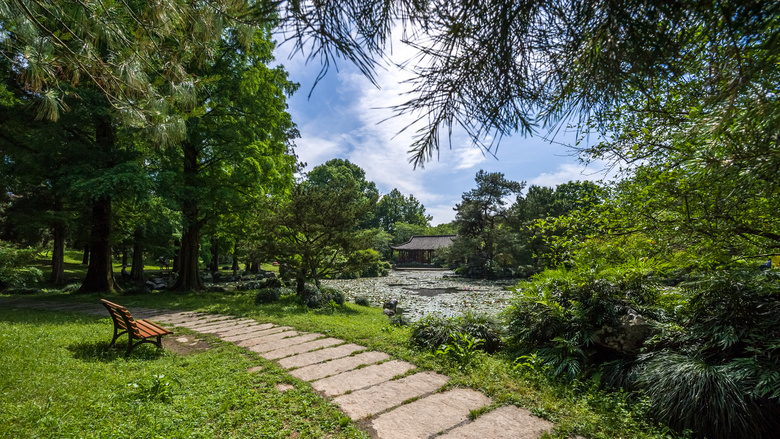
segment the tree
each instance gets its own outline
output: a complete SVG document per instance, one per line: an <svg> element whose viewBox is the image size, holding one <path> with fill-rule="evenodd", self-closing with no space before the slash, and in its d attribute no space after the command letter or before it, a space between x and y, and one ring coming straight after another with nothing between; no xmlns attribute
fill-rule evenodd
<svg viewBox="0 0 780 439"><path fill-rule="evenodd" d="M480 170L476 176L477 187L462 195L462 202L456 205L456 221L459 234L453 254L458 254L457 249L462 249L470 259L468 263L486 274L492 270L496 255L497 244L508 231L504 226L508 218L507 197L519 193L524 187L526 183L507 180L502 173L490 173Z"/></svg>
<svg viewBox="0 0 780 439"><path fill-rule="evenodd" d="M398 189L393 189L390 193L381 197L377 206L374 225L381 228L386 231L394 234L394 223L403 223L416 225L427 227L432 218L430 215L426 215L425 208L413 195L407 196L403 195Z"/></svg>
<svg viewBox="0 0 780 439"><path fill-rule="evenodd" d="M352 178L335 178L328 181L319 179L314 182L308 180L295 185L288 199L280 201L274 209L274 215L267 226L263 228L265 253L293 269L296 273L298 293L302 293L305 281L312 280L319 286L319 280L330 274L359 271L368 263L374 262L370 256L370 250L374 242L374 234L371 230L361 229L359 224L376 205L376 197L367 197L360 181ZM323 175L317 171L316 176Z"/></svg>
<svg viewBox="0 0 780 439"><path fill-rule="evenodd" d="M177 202L182 214L183 232L179 254L179 268L175 289L194 290L203 288L199 270L199 248L202 230L207 226L216 231L220 219L235 212L246 212L267 194L282 192L291 184L296 161L291 151L291 139L297 135L290 117L286 110L286 98L295 88L282 67L270 68L265 64L273 59L269 26L254 33L248 45L241 39L247 36L234 30L226 33L219 47L217 61L190 68L202 78L197 89L198 105L188 115L186 123L186 137L179 147L162 151L160 166L161 187Z"/></svg>

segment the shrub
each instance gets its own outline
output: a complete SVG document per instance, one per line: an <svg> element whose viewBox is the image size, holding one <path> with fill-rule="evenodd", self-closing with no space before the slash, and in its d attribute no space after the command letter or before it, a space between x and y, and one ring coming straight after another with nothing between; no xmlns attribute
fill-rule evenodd
<svg viewBox="0 0 780 439"><path fill-rule="evenodd" d="M450 334L454 334L456 332L456 325L453 319L435 314L430 314L420 319L413 325L409 340L416 346L433 351L449 341Z"/></svg>
<svg viewBox="0 0 780 439"><path fill-rule="evenodd" d="M648 348L656 351L639 357L638 366L633 368L635 387L644 391L650 399L653 414L678 429L692 429L697 435L712 438L773 438L780 429L780 361L777 351L780 347L780 326L776 317L780 314L780 277L777 273L731 270L714 272L680 285L689 300L666 330Z"/></svg>
<svg viewBox="0 0 780 439"><path fill-rule="evenodd" d="M267 304L275 302L279 300L282 295L288 294L292 293L292 290L282 287L272 287L270 288L263 288L258 291L255 300L255 304Z"/></svg>
<svg viewBox="0 0 780 439"><path fill-rule="evenodd" d="M482 340L479 347L488 352L496 352L501 346L501 329L497 321L493 318L468 313L459 317L449 318L434 314L426 316L413 325L410 339L413 344L422 348L433 351L450 342L455 334L463 334L468 336L472 339Z"/></svg>
<svg viewBox="0 0 780 439"><path fill-rule="evenodd" d="M402 314L399 313L389 317L390 325L399 327L402 326L408 326L410 323L409 319Z"/></svg>
<svg viewBox="0 0 780 439"><path fill-rule="evenodd" d="M37 255L37 251L30 249L18 249L10 245L0 241L0 289L15 287L23 288L32 286L42 280L43 273L39 269L32 266Z"/></svg>
<svg viewBox="0 0 780 439"><path fill-rule="evenodd" d="M650 400L651 413L679 431L690 429L698 436L712 439L727 438L771 438L780 430L780 424L777 419L777 406L763 399L747 397L751 390L740 369L731 365L712 365L698 358L671 352L659 352L647 356L637 375L636 384L645 391Z"/></svg>
<svg viewBox="0 0 780 439"><path fill-rule="evenodd" d="M466 334L475 339L482 340L481 349L489 353L497 352L503 345L501 336L503 329L495 318L484 315L474 314L469 312L458 318L458 329L459 333Z"/></svg>
<svg viewBox="0 0 780 439"><path fill-rule="evenodd" d="M478 350L484 345L484 340L475 338L463 333L458 333L454 334L450 334L450 340L448 343L441 345L439 349L435 352L435 355L445 357L452 361L464 366L471 362L476 356Z"/></svg>
<svg viewBox="0 0 780 439"><path fill-rule="evenodd" d="M371 306L369 299L365 296L361 295L356 297L355 298L354 300L356 305L367 307Z"/></svg>
<svg viewBox="0 0 780 439"><path fill-rule="evenodd" d="M319 289L314 285L308 284L303 285L303 290L300 294L302 303L310 308L320 308L325 305L327 301L323 303L322 296Z"/></svg>
<svg viewBox="0 0 780 439"><path fill-rule="evenodd" d="M549 362L554 375L574 378L575 372L590 366L590 358L599 352L601 361L615 359L628 353L620 347L597 344L600 334L623 334L626 329L621 319L638 316L657 316L655 309L660 287L643 270L619 269L568 271L564 269L546 271L536 276L532 282L520 284L514 304L505 312L509 326L510 341L523 352L532 352L538 349L539 357ZM651 331L646 334L638 332L642 337L651 337ZM646 340L639 340L640 344Z"/></svg>
<svg viewBox="0 0 780 439"><path fill-rule="evenodd" d="M338 306L344 305L345 301L344 293L334 288L328 287L320 287L320 293L322 296L322 300L327 302L334 301Z"/></svg>
<svg viewBox="0 0 780 439"><path fill-rule="evenodd" d="M345 295L340 291L330 287L325 287L317 288L315 285L307 284L304 287L304 291L301 297L302 303L306 305L307 307L316 309L326 307L331 301L340 306L345 303Z"/></svg>

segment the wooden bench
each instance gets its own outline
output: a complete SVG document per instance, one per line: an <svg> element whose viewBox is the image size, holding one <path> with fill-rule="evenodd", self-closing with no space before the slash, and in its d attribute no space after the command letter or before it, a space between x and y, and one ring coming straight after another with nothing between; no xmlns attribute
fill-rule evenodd
<svg viewBox="0 0 780 439"><path fill-rule="evenodd" d="M128 334L128 346L125 354L126 358L131 352L134 347L142 343L154 343L158 348L162 348L162 336L172 334L172 331L166 329L145 319L139 320L135 320L127 309L122 306L103 299L101 299L101 303L106 307L113 321L114 327L114 335L109 347L113 346L118 338L125 333ZM135 344L132 340L138 340Z"/></svg>

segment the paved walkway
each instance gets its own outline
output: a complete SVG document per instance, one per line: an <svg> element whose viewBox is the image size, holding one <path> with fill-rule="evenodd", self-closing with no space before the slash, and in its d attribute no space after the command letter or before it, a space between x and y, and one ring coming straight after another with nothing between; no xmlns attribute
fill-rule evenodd
<svg viewBox="0 0 780 439"><path fill-rule="evenodd" d="M378 439L455 438L528 439L537 438L554 426L549 422L533 416L526 410L511 405L498 408L481 415L473 421L469 419L470 412L491 404L490 398L475 390L458 388L440 391L450 377L427 371L417 371L413 364L393 359L384 353L368 350L364 347L320 334L299 332L290 327L221 315L186 312L176 312L142 308L130 308L134 317L148 319L167 326L182 327L198 332L210 334L254 352L266 359L275 361L291 375L310 383L313 389L338 406L346 415L366 426L372 437ZM2 300L3 305L107 315L105 309L99 304L71 304L14 300Z"/></svg>

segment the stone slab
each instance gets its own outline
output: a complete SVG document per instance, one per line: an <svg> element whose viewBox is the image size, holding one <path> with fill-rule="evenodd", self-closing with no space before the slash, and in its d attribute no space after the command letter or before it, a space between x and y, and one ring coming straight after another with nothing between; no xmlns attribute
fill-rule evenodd
<svg viewBox="0 0 780 439"><path fill-rule="evenodd" d="M534 416L527 410L510 405L504 406L480 416L474 421L449 431L436 439L482 439L486 438L497 439L538 439L546 432L551 432L554 426L552 423Z"/></svg>
<svg viewBox="0 0 780 439"><path fill-rule="evenodd" d="M339 406L340 410L355 420L361 419L371 415L377 414L401 404L406 400L437 391L449 381L449 377L432 372L421 372L396 380L386 382L364 389L336 397L332 402Z"/></svg>
<svg viewBox="0 0 780 439"><path fill-rule="evenodd" d="M274 328L254 334L253 337L244 339L239 341L234 341L237 346L246 347L250 347L255 345L271 343L282 339L301 335L297 331L291 330L286 330L290 328L285 328L285 330L274 330L278 328Z"/></svg>
<svg viewBox="0 0 780 439"><path fill-rule="evenodd" d="M333 338L325 338L297 344L261 353L262 357L267 359L274 360L297 354L311 351L322 348L344 343L344 340ZM317 335L321 337L321 334L307 334L310 335Z"/></svg>
<svg viewBox="0 0 780 439"><path fill-rule="evenodd" d="M398 439L427 438L434 434L447 430L469 419L469 411L478 409L491 403L491 399L479 392L468 389L454 389L445 392L431 395L401 406L378 416L370 423L370 427L373 431L375 437L382 439ZM489 438L489 434L482 437Z"/></svg>
<svg viewBox="0 0 780 439"><path fill-rule="evenodd" d="M228 336L223 336L222 339L231 342L236 343L244 341L251 339L265 336L281 332L293 330L293 328L288 326L272 326L272 327L263 329L259 329L234 335Z"/></svg>
<svg viewBox="0 0 780 439"><path fill-rule="evenodd" d="M177 326L186 327L185 325L200 324L200 323L211 322L216 316L209 314L203 314L201 315L194 315L190 317L182 317L178 319L170 320L166 323Z"/></svg>
<svg viewBox="0 0 780 439"><path fill-rule="evenodd" d="M194 330L196 328L204 326L208 326L217 323L223 322L235 319L231 316L213 316L200 320L188 321L177 324L179 326Z"/></svg>
<svg viewBox="0 0 780 439"><path fill-rule="evenodd" d="M256 323L258 324L244 326L244 327L221 331L215 332L220 338L225 338L254 332L274 328L276 325L269 323L262 324Z"/></svg>
<svg viewBox="0 0 780 439"><path fill-rule="evenodd" d="M346 344L338 346L300 354L281 359L279 361L280 366L286 369L298 368L350 355L355 352L361 351L367 348L354 344Z"/></svg>
<svg viewBox="0 0 780 439"><path fill-rule="evenodd" d="M189 319L201 318L204 314L200 314L191 312L175 312L177 313L172 313L160 315L156 316L153 320L157 322L166 323L180 322Z"/></svg>
<svg viewBox="0 0 780 439"><path fill-rule="evenodd" d="M413 364L397 360L392 360L387 362L370 366L363 368L346 372L316 381L310 383L314 389L328 396L335 396L343 394L348 391L352 391L375 385L389 380L396 376L404 373L415 368Z"/></svg>
<svg viewBox="0 0 780 439"><path fill-rule="evenodd" d="M388 359L390 356L382 352L371 351L352 356L346 357L318 364L303 367L289 372L290 375L305 381L312 381L352 370L362 365L373 364Z"/></svg>
<svg viewBox="0 0 780 439"><path fill-rule="evenodd" d="M245 346L254 352L259 353L271 351L283 348L290 346L312 341L324 336L322 334L308 333L301 334L296 332L297 335L291 337L275 339L270 339L271 336L263 338L269 338L270 340L256 344L252 344ZM296 331L287 331L291 333ZM251 343L248 340L247 343Z"/></svg>
<svg viewBox="0 0 780 439"><path fill-rule="evenodd" d="M199 332L206 332L213 333L218 330L223 330L235 329L241 327L245 327L248 325L254 324L256 322L254 320L246 319L237 319L233 320L229 320L208 325L199 326L191 328Z"/></svg>

